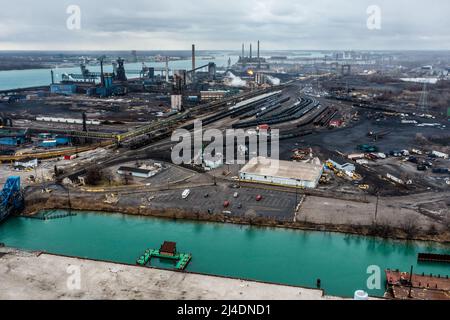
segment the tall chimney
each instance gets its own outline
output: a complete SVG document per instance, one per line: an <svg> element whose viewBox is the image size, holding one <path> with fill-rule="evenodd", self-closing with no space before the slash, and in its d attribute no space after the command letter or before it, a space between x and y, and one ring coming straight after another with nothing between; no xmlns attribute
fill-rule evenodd
<svg viewBox="0 0 450 320"><path fill-rule="evenodd" d="M245 52L244 53L245 49L245 46L243 42L242 47L242 55L241 56L243 60L244 56Z"/></svg>
<svg viewBox="0 0 450 320"><path fill-rule="evenodd" d="M258 39L257 46L257 56L258 64L258 68L260 68L260 42Z"/></svg>
<svg viewBox="0 0 450 320"><path fill-rule="evenodd" d="M192 44L192 69L193 71L196 67L195 54L195 44Z"/></svg>
<svg viewBox="0 0 450 320"><path fill-rule="evenodd" d="M169 58L170 57L166 56L165 67L165 80L167 84L169 81L169 68L168 61L169 63Z"/></svg>
<svg viewBox="0 0 450 320"><path fill-rule="evenodd" d="M252 45L250 42L250 59L252 59Z"/></svg>
<svg viewBox="0 0 450 320"><path fill-rule="evenodd" d="M84 113L83 111L82 116L83 132L87 132L87 117L85 111Z"/></svg>
<svg viewBox="0 0 450 320"><path fill-rule="evenodd" d="M104 69L103 66L103 59L102 57L100 61L101 73L101 87L104 87L105 85Z"/></svg>
<svg viewBox="0 0 450 320"><path fill-rule="evenodd" d="M260 42L258 39L257 46L257 57L259 61L260 55Z"/></svg>

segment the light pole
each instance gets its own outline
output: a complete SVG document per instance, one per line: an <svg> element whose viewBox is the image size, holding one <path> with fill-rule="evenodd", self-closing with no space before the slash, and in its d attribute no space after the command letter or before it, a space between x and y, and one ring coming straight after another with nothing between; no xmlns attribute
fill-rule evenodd
<svg viewBox="0 0 450 320"><path fill-rule="evenodd" d="M69 212L69 216L71 213L71 203L70 194L70 190L68 186L67 189L68 200Z"/></svg>
<svg viewBox="0 0 450 320"><path fill-rule="evenodd" d="M379 191L377 191L376 207L375 210L375 221L374 221L376 225L377 221L378 208L379 202Z"/></svg>

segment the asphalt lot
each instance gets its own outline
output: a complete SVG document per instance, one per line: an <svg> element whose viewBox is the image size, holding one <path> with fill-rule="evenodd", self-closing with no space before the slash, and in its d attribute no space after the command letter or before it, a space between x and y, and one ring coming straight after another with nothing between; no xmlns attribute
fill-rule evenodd
<svg viewBox="0 0 450 320"><path fill-rule="evenodd" d="M208 187L201 187L191 188L191 193L187 199L182 199L183 189L170 190L153 193L142 194L141 200L144 205L157 209L174 208L202 212L208 212L209 209L213 214L222 213L225 211L232 212L228 215L245 217L256 215L270 218L273 217L279 220L290 221L294 220L294 212L296 205L296 199L296 195L272 190L266 190L247 188L234 189L229 186L212 186ZM261 195L263 198L259 203L256 199L257 195ZM230 205L224 208L224 201L229 201ZM234 198L234 192L239 193L238 198ZM300 194L297 199L300 202ZM239 208L240 204L243 207Z"/></svg>
<svg viewBox="0 0 450 320"><path fill-rule="evenodd" d="M392 150L399 150L417 148L418 146L415 140L416 134L420 133L426 136L441 135L449 134L450 128L441 129L430 127L417 127L413 125L400 124L400 119L396 118L389 118L383 121L369 120L362 116L360 121L355 125L349 127L331 130L322 131L308 136L280 141L280 156L284 159L289 159L291 155L290 151L295 147L295 143L299 143L301 148L319 146L332 150L338 150L344 153L350 153L357 152L357 146L361 144L370 144L379 147L380 152L388 153ZM385 130L393 130L390 134L375 142L372 138L367 136L369 131L380 132ZM437 120L433 122L443 122Z"/></svg>

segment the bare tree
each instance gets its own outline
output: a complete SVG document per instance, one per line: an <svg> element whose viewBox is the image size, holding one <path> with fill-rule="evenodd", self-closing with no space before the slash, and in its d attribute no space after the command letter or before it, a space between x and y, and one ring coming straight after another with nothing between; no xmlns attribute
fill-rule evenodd
<svg viewBox="0 0 450 320"><path fill-rule="evenodd" d="M409 239L411 239L415 237L418 233L419 232L419 228L417 226L413 217L409 217L405 219L401 226L402 226L403 231L406 233L406 237Z"/></svg>
<svg viewBox="0 0 450 320"><path fill-rule="evenodd" d="M98 185L101 183L103 176L102 178L102 173L99 167L95 166L95 167L90 168L87 170L85 182L89 185Z"/></svg>

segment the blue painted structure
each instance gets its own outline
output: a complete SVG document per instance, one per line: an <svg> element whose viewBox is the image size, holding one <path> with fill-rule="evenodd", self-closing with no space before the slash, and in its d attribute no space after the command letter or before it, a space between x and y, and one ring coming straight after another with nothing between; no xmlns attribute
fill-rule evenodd
<svg viewBox="0 0 450 320"><path fill-rule="evenodd" d="M53 94L59 94L70 95L76 93L77 87L75 84L51 84L50 87L50 92Z"/></svg>
<svg viewBox="0 0 450 320"><path fill-rule="evenodd" d="M53 148L57 146L57 144L56 140L44 140L39 143L39 146L45 148Z"/></svg>
<svg viewBox="0 0 450 320"><path fill-rule="evenodd" d="M0 138L0 145L11 146L18 146L19 144L19 140L15 137L4 137Z"/></svg>
<svg viewBox="0 0 450 320"><path fill-rule="evenodd" d="M18 146L25 143L26 141L26 137L23 135L16 135L18 136L4 137L0 136L0 145L5 146Z"/></svg>
<svg viewBox="0 0 450 320"><path fill-rule="evenodd" d="M61 136L49 134L42 134L42 135L38 137L43 138L43 140L39 142L39 147L48 148L54 148L61 145L68 145L70 142L70 138L65 136Z"/></svg>
<svg viewBox="0 0 450 320"><path fill-rule="evenodd" d="M21 192L20 185L20 177L16 176L12 176L7 179L0 194L0 223L4 220L12 213L17 212L23 209L24 203L23 196Z"/></svg>
<svg viewBox="0 0 450 320"><path fill-rule="evenodd" d="M65 145L69 144L70 140L68 137L60 136L56 136L55 141L56 139L56 144L59 145Z"/></svg>
<svg viewBox="0 0 450 320"><path fill-rule="evenodd" d="M27 141L27 137L25 133L21 131L0 130L0 145L13 146L17 146L22 144L26 142Z"/></svg>

